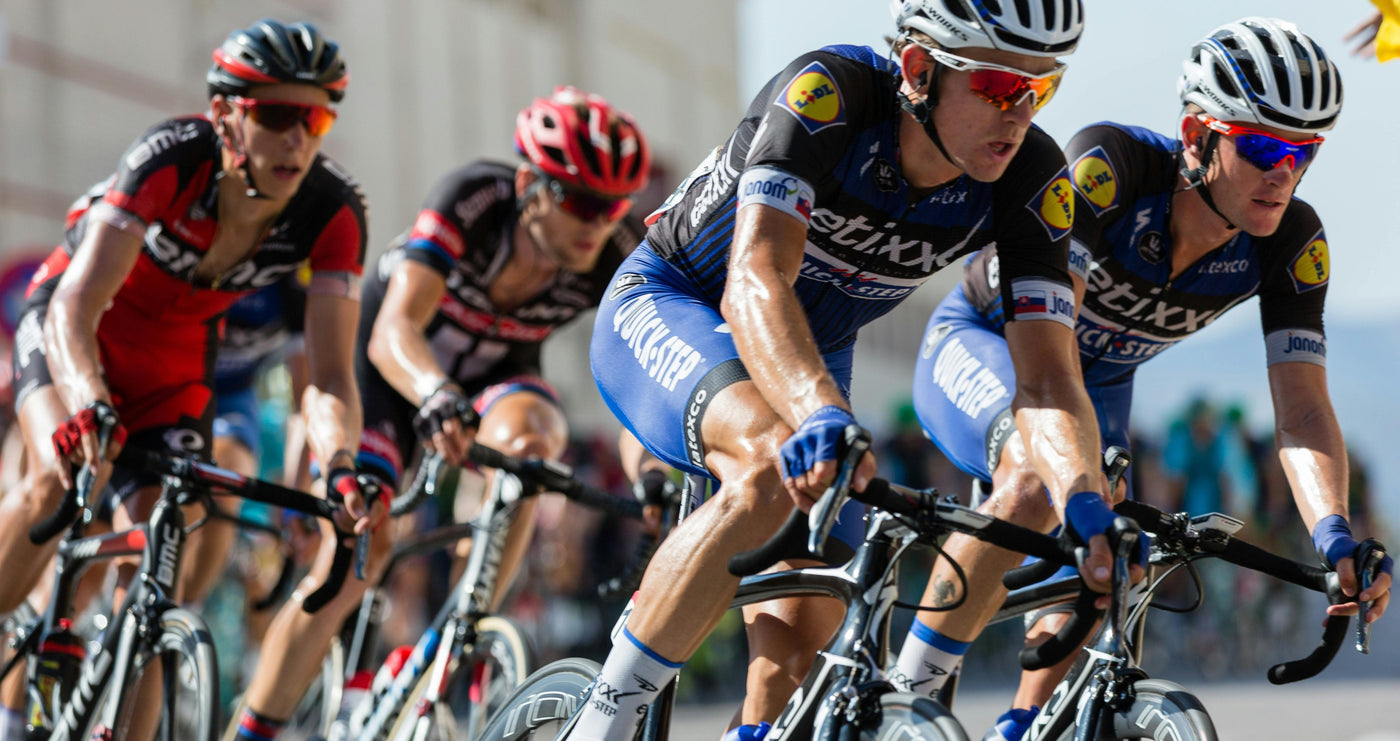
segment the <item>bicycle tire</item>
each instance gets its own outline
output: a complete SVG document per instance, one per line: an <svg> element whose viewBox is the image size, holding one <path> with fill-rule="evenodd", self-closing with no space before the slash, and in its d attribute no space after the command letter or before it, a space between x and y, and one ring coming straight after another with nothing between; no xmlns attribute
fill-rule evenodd
<svg viewBox="0 0 1400 741"><path fill-rule="evenodd" d="M967 734L959 722L939 703L927 697L904 693L887 693L880 697L881 721L874 729L862 730L859 737L863 741L969 741Z"/></svg>
<svg viewBox="0 0 1400 741"><path fill-rule="evenodd" d="M120 679L129 688L125 703L133 704L138 701L135 689L144 670L154 660L160 659L163 669L161 715L156 734L158 741L217 741L219 736L218 717L218 697L219 689L215 648L208 628L200 617L184 609L173 608L162 612L160 620L161 631L153 645L136 655L126 677L113 677L97 698L89 727L78 738L86 739L95 737L126 738L129 734L120 721L126 716L123 708L118 709L119 728L106 730L102 724L102 714L112 689Z"/></svg>
<svg viewBox="0 0 1400 741"><path fill-rule="evenodd" d="M551 663L528 677L502 704L501 710L490 719L485 730L477 741L524 741L529 740L552 741L579 708L586 690L601 670L600 664L589 660L568 658Z"/></svg>
<svg viewBox="0 0 1400 741"><path fill-rule="evenodd" d="M1219 741L1213 722L1198 698L1176 683L1153 678L1134 682L1135 701L1126 711L1115 711L1113 715L1113 738L1128 741L1144 739L1172 738L1181 741ZM1060 741L1073 741L1075 728L1070 728L1060 736Z"/></svg>
<svg viewBox="0 0 1400 741"><path fill-rule="evenodd" d="M477 639L471 656L460 661L448 680L446 696L432 707L419 707L433 672L427 670L416 682L388 736L392 741L449 741L478 738L491 717L534 670L536 662L532 646L523 630L510 618L491 616L477 621Z"/></svg>

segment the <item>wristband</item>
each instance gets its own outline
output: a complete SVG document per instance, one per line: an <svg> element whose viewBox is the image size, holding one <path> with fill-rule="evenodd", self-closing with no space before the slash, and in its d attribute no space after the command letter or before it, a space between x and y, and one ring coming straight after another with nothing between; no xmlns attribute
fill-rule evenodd
<svg viewBox="0 0 1400 741"><path fill-rule="evenodd" d="M1346 558L1351 558L1358 544L1355 540L1346 519L1339 515L1333 514L1319 520L1312 533L1313 542L1319 556L1328 568L1335 570L1337 563Z"/></svg>

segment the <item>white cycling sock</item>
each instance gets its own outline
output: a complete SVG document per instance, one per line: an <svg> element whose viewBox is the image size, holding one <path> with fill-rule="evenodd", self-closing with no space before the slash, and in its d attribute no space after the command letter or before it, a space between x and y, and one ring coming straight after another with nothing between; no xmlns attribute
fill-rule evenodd
<svg viewBox="0 0 1400 741"><path fill-rule="evenodd" d="M648 705L668 682L677 675L682 664L668 661L639 641L624 627L615 640L614 645L579 714L579 718L568 736L568 741L631 741Z"/></svg>
<svg viewBox="0 0 1400 741"><path fill-rule="evenodd" d="M25 719L23 713L4 707L0 707L0 741L24 741Z"/></svg>
<svg viewBox="0 0 1400 741"><path fill-rule="evenodd" d="M899 691L931 697L936 696L946 682L949 675L957 669L970 644L944 636L916 619L901 650L896 663L889 673L888 679Z"/></svg>

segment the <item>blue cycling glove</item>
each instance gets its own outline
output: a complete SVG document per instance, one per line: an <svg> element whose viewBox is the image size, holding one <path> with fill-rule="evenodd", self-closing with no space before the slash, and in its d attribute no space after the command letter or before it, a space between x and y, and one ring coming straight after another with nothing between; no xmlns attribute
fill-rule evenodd
<svg viewBox="0 0 1400 741"><path fill-rule="evenodd" d="M784 442L780 449L782 460L784 478L794 479L802 476L823 461L834 461L847 426L856 424L855 417L848 411L832 404L817 410L804 420L798 430Z"/></svg>
<svg viewBox="0 0 1400 741"><path fill-rule="evenodd" d="M1360 544L1354 539L1347 521L1340 515L1333 514L1322 519L1315 526L1312 536L1318 554L1328 568L1335 570L1337 563L1346 558L1352 558ZM1388 554L1382 562L1381 568L1384 573L1393 575L1393 560Z"/></svg>
<svg viewBox="0 0 1400 741"><path fill-rule="evenodd" d="M1108 507L1101 494L1089 490L1072 495L1065 506L1066 522L1072 536L1085 545L1093 536L1108 533L1116 517L1115 513ZM1134 563L1146 565L1149 549L1147 533L1140 533L1138 540L1138 553Z"/></svg>

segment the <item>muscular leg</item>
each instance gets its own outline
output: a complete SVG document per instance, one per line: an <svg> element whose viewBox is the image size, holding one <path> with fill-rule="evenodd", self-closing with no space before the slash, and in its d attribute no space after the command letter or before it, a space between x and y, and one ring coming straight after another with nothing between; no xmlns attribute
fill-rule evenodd
<svg viewBox="0 0 1400 741"><path fill-rule="evenodd" d="M745 700L738 719L741 724L755 725L763 721L772 722L777 718L810 669L816 653L828 643L838 627L844 614L844 606L840 601L828 598L811 597L779 600L750 605L743 608L750 650ZM803 562L799 564L780 563L777 568L786 569L813 563Z"/></svg>
<svg viewBox="0 0 1400 741"><path fill-rule="evenodd" d="M184 604L201 604L222 575L237 534L235 524L224 520L212 519L190 534L184 548L184 558L179 583ZM256 476L258 462L252 452L234 438L221 436L214 439L213 458L218 465L246 476ZM238 497L220 496L214 498L216 506L226 513L237 514L241 501ZM203 516L202 507L192 506L186 508L186 520Z"/></svg>
<svg viewBox="0 0 1400 741"><path fill-rule="evenodd" d="M556 460L563 454L567 443L567 423L561 410L545 397L530 391L518 391L501 397L493 403L479 423L477 440L487 446L516 457L532 457ZM522 562L534 531L534 513L538 498L530 497L522 502L508 534L500 568L498 585L491 609L498 610ZM487 491L496 470L489 470L487 481ZM459 550L459 556L466 552Z"/></svg>
<svg viewBox="0 0 1400 741"><path fill-rule="evenodd" d="M716 396L703 419L701 433L707 452L706 465L723 483L718 495L697 509L662 543L646 572L626 629L632 638L669 665L687 660L726 612L739 581L726 570L731 555L757 547L776 531L794 505L782 486L778 471L779 447L791 432L762 398L755 385L746 381L727 386ZM744 720L773 719L792 691L794 675L799 680L832 631L831 613L839 616L839 605L825 599L826 607L816 604L766 606L762 613L749 613L754 643L749 647L758 662L743 713ZM815 619L796 634L783 630L783 625L800 615L810 615ZM610 665L624 648L621 643L609 659ZM599 688L605 683L610 666L606 664ZM585 739L597 729L578 734Z"/></svg>
<svg viewBox="0 0 1400 741"><path fill-rule="evenodd" d="M938 559L921 603L930 606L952 605L962 597L962 584L948 564L950 558L964 567L969 586L963 604L956 609L937 613L921 613L916 620L946 638L967 644L977 637L1002 603L1007 593L1000 580L1003 574L1023 560L1023 554L999 548L965 535L953 534L944 546L948 559ZM993 494L978 510L1019 525L1044 531L1050 529L1056 521L1055 513L1028 461L1019 434L1013 434L1007 443L995 474ZM913 641L907 641L898 663L898 673L909 686L900 689L934 695L942 685L942 679L928 681L927 667L920 671L921 662ZM939 667L944 673L953 667Z"/></svg>
<svg viewBox="0 0 1400 741"><path fill-rule="evenodd" d="M348 573L339 591L331 601L314 615L303 610L304 599L327 581L334 555L336 540L334 530L328 522L321 521L321 545L311 571L274 619L264 639L259 662L246 694L247 704L253 711L266 718L285 719L289 717L314 678L318 674L333 637L338 633L346 618L358 607L369 582L356 579L353 573ZM391 527L383 525L372 535L366 577L372 582L386 562L392 546Z"/></svg>
<svg viewBox="0 0 1400 741"><path fill-rule="evenodd" d="M53 447L49 436L69 416L54 387L49 385L38 388L25 397L19 416L27 457L24 474L16 488L6 492L0 502L0 560L5 576L0 582L0 613L12 611L31 591L57 551L58 537L38 547L29 540L29 529L56 509L65 493L56 472Z"/></svg>

